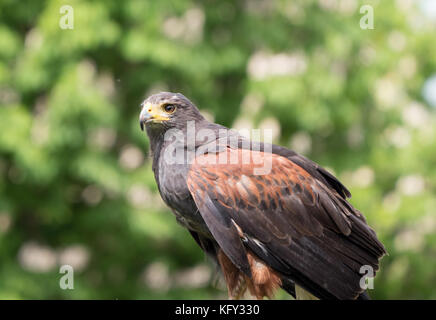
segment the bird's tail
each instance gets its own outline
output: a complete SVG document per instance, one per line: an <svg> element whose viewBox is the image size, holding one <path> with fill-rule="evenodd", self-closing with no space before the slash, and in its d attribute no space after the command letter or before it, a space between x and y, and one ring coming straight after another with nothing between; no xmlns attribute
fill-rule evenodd
<svg viewBox="0 0 436 320"><path fill-rule="evenodd" d="M285 277L284 277L280 280L282 280L282 284L281 286L283 290L284 290L296 299L299 300L319 300L319 298L318 298L294 283L293 281ZM358 296L356 300L371 300L369 294L365 291Z"/></svg>
<svg viewBox="0 0 436 320"><path fill-rule="evenodd" d="M371 300L371 299L368 293L366 291L362 293L357 297L356 301L357 300Z"/></svg>
<svg viewBox="0 0 436 320"><path fill-rule="evenodd" d="M301 287L297 285L295 286L296 298L298 300L319 300L319 298L318 298L307 291Z"/></svg>

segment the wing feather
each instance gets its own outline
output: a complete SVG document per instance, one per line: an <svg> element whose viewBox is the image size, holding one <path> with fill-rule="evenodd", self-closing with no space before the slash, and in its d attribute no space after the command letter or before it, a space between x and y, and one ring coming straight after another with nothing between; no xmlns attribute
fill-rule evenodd
<svg viewBox="0 0 436 320"><path fill-rule="evenodd" d="M377 238L374 231L365 223L363 215L352 207L343 197L348 190L342 189L343 194L339 194L292 161L280 155L245 149L234 149L227 147L219 150L226 153L224 157L218 153L210 153L197 156L188 174L187 184L200 213L218 244L235 265L248 274L250 272L246 256L246 247L251 250L278 272L312 293L321 298L333 298L348 299L355 298L364 291L359 285L361 266L367 264L378 270L378 260L386 251ZM271 170L266 174L255 174L257 169L270 165ZM239 160L222 164L218 160L231 158ZM261 163L243 160L250 159L262 159ZM240 232L235 228L233 222L240 228Z"/></svg>

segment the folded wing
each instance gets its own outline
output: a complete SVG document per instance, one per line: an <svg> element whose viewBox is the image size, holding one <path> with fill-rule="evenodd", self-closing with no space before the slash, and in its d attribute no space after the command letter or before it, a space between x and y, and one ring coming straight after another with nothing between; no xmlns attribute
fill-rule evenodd
<svg viewBox="0 0 436 320"><path fill-rule="evenodd" d="M293 281L319 298L355 299L364 291L360 286L361 267L366 265L371 267L374 271L378 270L379 258L385 254L385 250L373 231L366 223L364 217L345 200L343 194L339 194L293 161L276 154L227 147L216 153L209 153L197 156L188 174L188 187L201 214L214 238L227 256L242 271L250 277L250 269L247 257L248 250L253 253L282 276L283 281Z"/></svg>

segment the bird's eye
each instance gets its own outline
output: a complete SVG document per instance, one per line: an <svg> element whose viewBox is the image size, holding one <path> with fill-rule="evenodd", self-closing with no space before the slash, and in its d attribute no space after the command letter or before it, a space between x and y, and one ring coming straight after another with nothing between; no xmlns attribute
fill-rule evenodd
<svg viewBox="0 0 436 320"><path fill-rule="evenodd" d="M166 113L172 113L176 110L176 106L171 104L168 104L164 106L164 109Z"/></svg>

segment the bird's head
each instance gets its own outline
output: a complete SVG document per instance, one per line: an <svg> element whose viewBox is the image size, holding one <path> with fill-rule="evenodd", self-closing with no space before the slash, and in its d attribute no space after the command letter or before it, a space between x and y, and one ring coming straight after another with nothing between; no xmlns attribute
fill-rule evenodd
<svg viewBox="0 0 436 320"><path fill-rule="evenodd" d="M185 129L189 121L204 121L204 117L200 113L196 106L188 99L183 95L179 93L162 92L149 96L142 104L142 108L139 119L141 130L147 129L147 132L154 131L164 132L169 129L175 128L181 130Z"/></svg>

